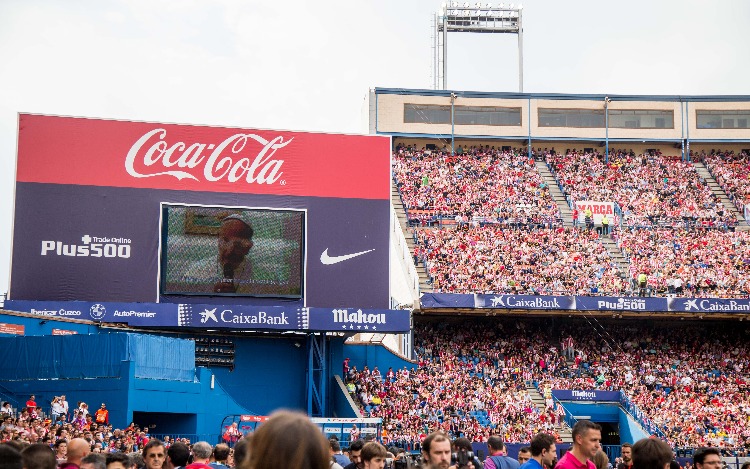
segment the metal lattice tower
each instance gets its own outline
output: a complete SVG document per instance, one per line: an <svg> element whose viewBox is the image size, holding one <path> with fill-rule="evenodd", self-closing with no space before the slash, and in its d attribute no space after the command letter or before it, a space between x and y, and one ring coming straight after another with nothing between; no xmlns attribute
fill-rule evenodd
<svg viewBox="0 0 750 469"><path fill-rule="evenodd" d="M519 92L523 92L523 49L522 4L516 6L512 3L507 6L501 3L494 8L491 3L484 4L477 2L473 6L468 2L461 3L454 1L442 5L440 10L433 15L433 81L434 89L447 89L447 54L448 32L454 32L516 34L518 38L519 82Z"/></svg>

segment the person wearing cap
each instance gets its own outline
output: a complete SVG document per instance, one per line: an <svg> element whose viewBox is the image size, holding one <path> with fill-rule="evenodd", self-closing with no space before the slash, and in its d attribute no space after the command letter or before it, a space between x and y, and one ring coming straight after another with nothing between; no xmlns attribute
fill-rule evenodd
<svg viewBox="0 0 750 469"><path fill-rule="evenodd" d="M249 284L252 279L252 264L247 255L254 244L252 240L254 232L248 213L239 213L227 216L223 219L219 230L217 242L218 246L218 256L214 258L201 259L191 265L181 280L186 283L203 285L213 283L211 288L214 293L238 293L243 285Z"/></svg>
<svg viewBox="0 0 750 469"><path fill-rule="evenodd" d="M98 424L102 424L109 425L109 413L106 408L106 404L102 402L100 409L97 410L95 414L95 419Z"/></svg>

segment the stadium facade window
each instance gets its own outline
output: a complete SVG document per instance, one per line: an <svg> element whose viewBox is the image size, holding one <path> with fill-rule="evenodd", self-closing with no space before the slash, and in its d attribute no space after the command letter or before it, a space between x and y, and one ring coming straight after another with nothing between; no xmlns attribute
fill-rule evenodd
<svg viewBox="0 0 750 469"><path fill-rule="evenodd" d="M454 106L454 125L461 125L517 126L521 126L521 108L474 106ZM404 107L404 123L451 124L451 106L439 105L425 105L406 103Z"/></svg>
<svg viewBox="0 0 750 469"><path fill-rule="evenodd" d="M603 128L605 124L605 117L604 110L582 109L538 108L538 127L564 127L587 128Z"/></svg>
<svg viewBox="0 0 750 469"><path fill-rule="evenodd" d="M538 108L539 127L563 127L586 128L604 128L606 123L605 110L583 109L568 109ZM674 128L674 111L650 110L608 110L608 124L610 128L627 128L664 129Z"/></svg>
<svg viewBox="0 0 750 469"><path fill-rule="evenodd" d="M733 128L746 129L750 128L750 110L721 111L707 110L697 110L697 129L731 129Z"/></svg>
<svg viewBox="0 0 750 469"><path fill-rule="evenodd" d="M655 129L674 129L674 111L670 110L615 110L609 109L608 123L610 128L632 128Z"/></svg>

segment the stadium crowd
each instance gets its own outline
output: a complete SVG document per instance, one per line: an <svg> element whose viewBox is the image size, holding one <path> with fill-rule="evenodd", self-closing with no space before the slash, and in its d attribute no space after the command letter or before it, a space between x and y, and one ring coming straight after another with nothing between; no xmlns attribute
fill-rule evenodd
<svg viewBox="0 0 750 469"><path fill-rule="evenodd" d="M614 201L621 207L623 223L628 226L681 226L727 227L736 225L737 221L733 213L725 208L690 162L683 161L680 156L666 156L657 151L636 156L635 152L624 150L611 150L608 159L596 151L588 152L572 149L564 154L548 151L544 156L549 167L571 201Z"/></svg>
<svg viewBox="0 0 750 469"><path fill-rule="evenodd" d="M537 225L550 226L560 223L560 211L535 166L534 160L521 150L504 151L493 147L479 146L469 148L456 155L452 155L446 150L430 150L399 146L394 153L392 169L407 212L427 214L423 221L444 217L463 223L532 223Z"/></svg>
<svg viewBox="0 0 750 469"><path fill-rule="evenodd" d="M414 230L414 261L424 264L435 292L460 293L506 293L580 295L635 295L715 297L748 297L748 235L733 230L738 220L711 191L692 163L656 151L637 155L630 150L611 150L608 162L596 151L569 150L562 154L546 148L535 148L533 155L545 159L570 200L616 201L622 208L623 229L619 229L620 214L611 218L612 234L630 265L628 272L620 271L602 244L599 231L569 228L547 223L560 216L549 191L528 155L521 150L498 150L493 147L473 146L452 157L448 151L399 146L393 154L393 172L405 205L426 223L441 217L451 223ZM748 155L716 151L692 155L707 165L734 201L744 198L750 181L747 176ZM640 290L638 277L645 274L647 287Z"/></svg>
<svg viewBox="0 0 750 469"><path fill-rule="evenodd" d="M558 432L564 412L549 396L549 389L621 390L648 424L652 424L675 447L715 446L743 456L750 453L750 396L746 377L750 368L750 346L743 338L743 329L729 326L683 326L629 323L625 325L603 324L592 317L554 331L552 326L536 321L499 322L487 318L468 322L416 323L415 334L418 367L413 370L388 371L385 375L374 369L350 370L348 376L352 393L359 401L365 414L383 418L385 428L394 443L415 447L429 431L442 430L453 436L485 441L492 435L499 435L504 441L525 443L538 431ZM532 404L525 386L533 382L548 397L542 410ZM569 337L575 351L571 360L566 356L563 341Z"/></svg>
<svg viewBox="0 0 750 469"><path fill-rule="evenodd" d="M750 202L750 156L744 152L737 154L732 151L720 151L713 150L707 154L704 152L694 155L695 158L702 160L705 165L717 182L740 212L743 212L746 204Z"/></svg>
<svg viewBox="0 0 750 469"><path fill-rule="evenodd" d="M424 229L416 231L417 245L415 249L415 258L423 260L436 292L463 293L483 292L488 293L509 293L546 295L557 294L600 294L606 292L618 294L627 286L595 231L575 228L540 228L518 227L514 229L491 226L457 229Z"/></svg>
<svg viewBox="0 0 750 469"><path fill-rule="evenodd" d="M613 236L623 253L630 262L630 279L641 273L646 273L649 287L654 294L693 297L747 297L750 291L750 232L675 228L630 229L626 228L622 230L614 229Z"/></svg>

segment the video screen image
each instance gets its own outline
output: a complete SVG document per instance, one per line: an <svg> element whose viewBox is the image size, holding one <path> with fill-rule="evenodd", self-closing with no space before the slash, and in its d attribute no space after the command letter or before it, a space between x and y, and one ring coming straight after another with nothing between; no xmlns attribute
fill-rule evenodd
<svg viewBox="0 0 750 469"><path fill-rule="evenodd" d="M304 231L305 215L304 211L198 206L172 205L162 204L161 294L195 295L264 296L301 298L303 289Z"/></svg>

